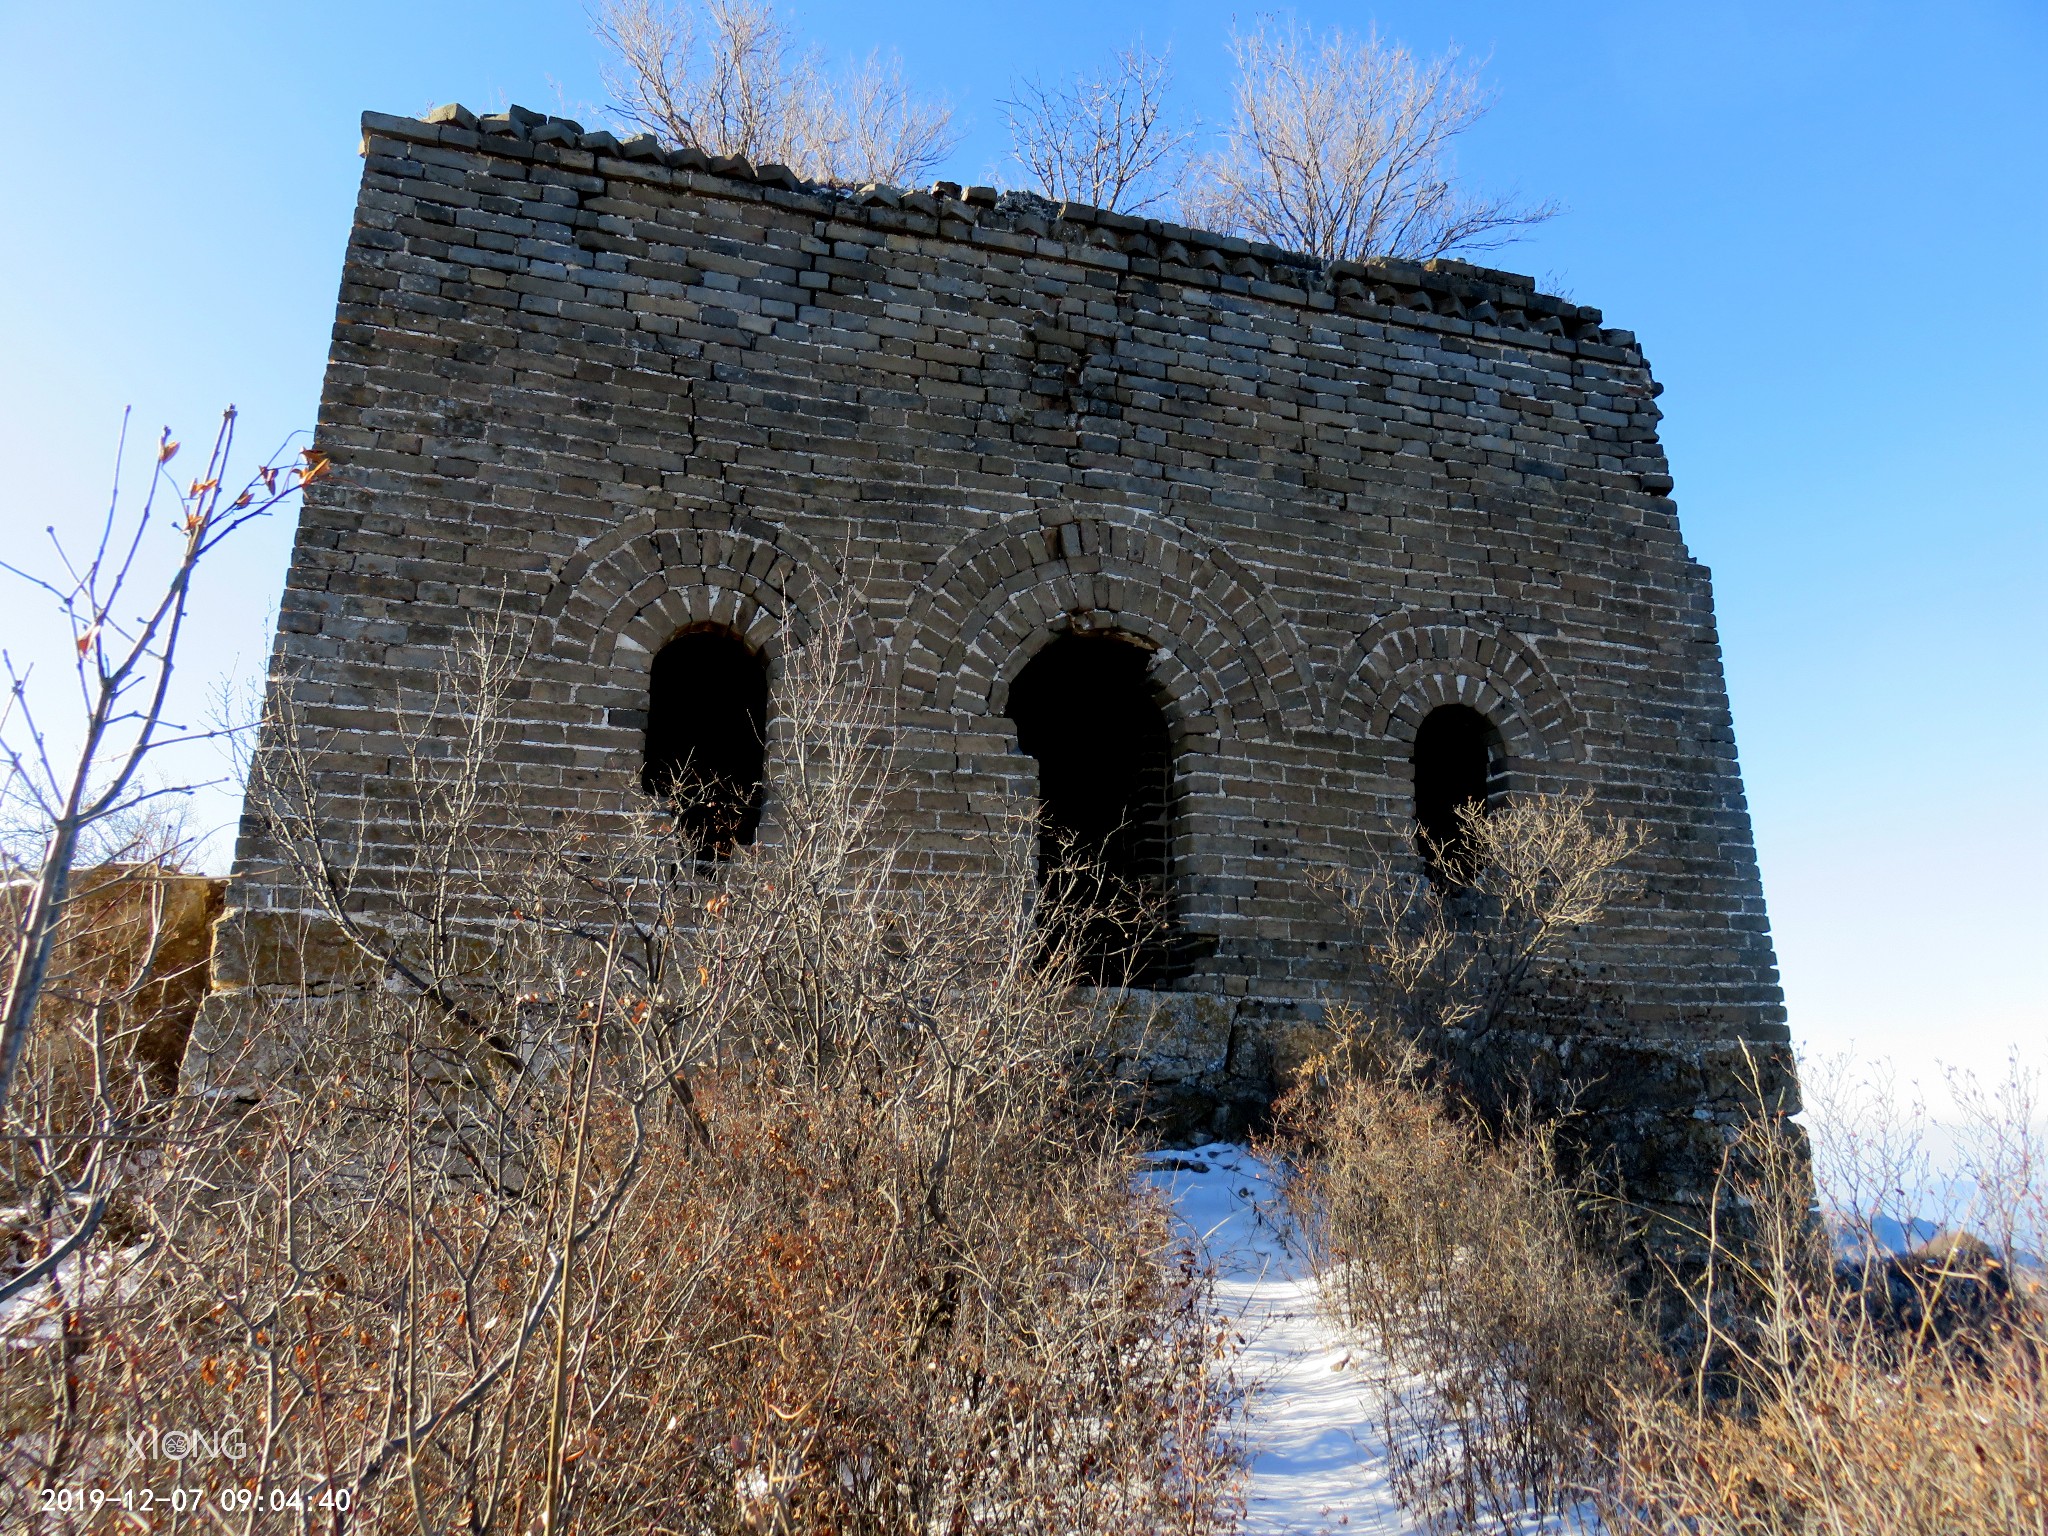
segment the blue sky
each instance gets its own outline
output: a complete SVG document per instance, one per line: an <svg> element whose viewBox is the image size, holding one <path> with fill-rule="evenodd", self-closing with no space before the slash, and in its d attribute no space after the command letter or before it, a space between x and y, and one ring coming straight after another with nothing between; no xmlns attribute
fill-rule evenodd
<svg viewBox="0 0 2048 1536"><path fill-rule="evenodd" d="M1471 180L1562 202L1564 214L1492 262L1540 275L1639 334L1660 379L1681 515L1692 550L1713 568L1736 723L1796 1035L1807 1048L1995 1068L2012 1047L2048 1062L2048 1018L2038 977L2048 950L2048 844L2042 712L2048 384L2048 9L2037 2L1663 4L1418 3L1294 7L1306 24L1368 26L1428 53L1455 44L1485 61L1500 104L1461 151ZM31 558L43 525L83 526L101 507L121 406L192 441L233 400L253 448L312 424L356 178L357 113L518 102L595 120L600 56L581 5L534 0L61 6L0 0L0 70L12 108L0 203L0 547ZM813 0L785 11L835 59L894 49L912 80L951 99L966 134L948 175L1012 183L997 102L1015 76L1088 65L1134 35L1171 48L1186 106L1212 122L1225 115L1228 35L1259 12L1219 4L860 5ZM223 672L258 670L291 532L261 528L207 575L186 678L188 709ZM40 614L12 592L0 604L0 642L34 655Z"/></svg>

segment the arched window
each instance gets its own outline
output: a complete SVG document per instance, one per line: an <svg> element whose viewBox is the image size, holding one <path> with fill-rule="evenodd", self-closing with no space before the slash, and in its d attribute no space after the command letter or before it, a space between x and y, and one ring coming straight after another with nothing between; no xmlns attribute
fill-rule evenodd
<svg viewBox="0 0 2048 1536"><path fill-rule="evenodd" d="M1082 975L1098 985L1145 984L1166 979L1172 952L1168 905L1170 876L1171 753L1166 711L1147 675L1151 652L1115 634L1067 634L1055 639L1033 658L1010 687L1009 708L1021 749L1038 761L1041 808L1040 881L1061 936L1073 941Z"/></svg>
<svg viewBox="0 0 2048 1536"><path fill-rule="evenodd" d="M1483 810L1496 787L1503 762L1499 733L1478 711L1463 705L1443 705L1432 711L1422 722L1414 743L1415 819L1419 827L1423 856L1433 875L1455 867L1468 850L1469 839L1458 815L1462 807L1475 806Z"/></svg>
<svg viewBox="0 0 2048 1536"><path fill-rule="evenodd" d="M702 860L728 859L738 845L752 842L760 819L763 797L768 684L765 661L735 635L723 629L700 629L677 635L655 657L651 666L642 788L674 804L679 828Z"/></svg>

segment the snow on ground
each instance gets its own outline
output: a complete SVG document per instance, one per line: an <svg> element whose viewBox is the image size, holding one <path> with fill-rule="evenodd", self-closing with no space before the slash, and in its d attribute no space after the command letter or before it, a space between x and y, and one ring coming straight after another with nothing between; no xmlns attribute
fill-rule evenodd
<svg viewBox="0 0 2048 1536"><path fill-rule="evenodd" d="M1248 1395L1241 1424L1250 1458L1246 1536L1406 1536L1416 1528L1399 1509L1388 1482L1388 1454L1372 1410L1371 1371L1318 1308L1315 1282L1291 1235L1273 1172L1241 1146L1216 1142L1190 1151L1155 1153L1149 1178L1172 1198L1182 1221L1201 1242L1217 1273L1216 1302L1245 1342L1236 1364Z"/></svg>
<svg viewBox="0 0 2048 1536"><path fill-rule="evenodd" d="M61 1337L63 1312L86 1302L124 1301L133 1295L142 1282L134 1266L149 1250L145 1243L125 1249L93 1251L89 1259L75 1254L59 1264L55 1273L0 1302L0 1347L27 1349L45 1345ZM16 1212L0 1212L0 1217L15 1216Z"/></svg>

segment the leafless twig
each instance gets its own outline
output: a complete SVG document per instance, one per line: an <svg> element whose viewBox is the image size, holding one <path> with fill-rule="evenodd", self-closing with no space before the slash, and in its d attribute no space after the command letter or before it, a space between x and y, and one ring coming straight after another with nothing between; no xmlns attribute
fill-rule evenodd
<svg viewBox="0 0 2048 1536"><path fill-rule="evenodd" d="M26 698L27 679L9 666L12 708L26 740L7 739L4 749L14 788L31 796L48 827L31 895L19 912L0 1030L0 1116L4 1116L13 1080L40 1001L82 836L97 825L169 790L143 784L143 768L157 751L180 737L166 737L165 711L196 569L223 541L297 492L326 469L326 460L310 453L290 468L264 466L239 490L227 486L236 412L226 410L205 467L186 489L179 490L167 466L180 448L166 429L158 441L148 493L130 524L121 514L118 481L91 558L76 562L57 544L63 577L52 581L0 562L1 568L54 598L71 635L83 721L77 756L68 773L56 767ZM172 521L180 541L171 574L136 619L125 610L161 496L176 503Z"/></svg>
<svg viewBox="0 0 2048 1536"><path fill-rule="evenodd" d="M913 183L932 171L957 144L950 108L907 87L899 61L876 52L844 75L834 75L816 49L803 47L770 4L754 0L605 0L595 14L596 31L613 55L604 79L621 120L670 142L712 154L786 165L807 179L842 185Z"/></svg>
<svg viewBox="0 0 2048 1536"><path fill-rule="evenodd" d="M1379 255L1421 260L1494 248L1556 213L1554 204L1522 205L1512 197L1475 195L1461 188L1452 165L1452 145L1483 118L1494 100L1454 51L1425 63L1371 31L1361 38L1336 30L1318 36L1269 20L1232 41L1238 71L1233 115L1220 150L1208 159L1190 214L1192 222L1207 223L1331 260Z"/></svg>
<svg viewBox="0 0 2048 1536"><path fill-rule="evenodd" d="M1050 85L1035 79L1017 83L1003 105L1015 159L1034 190L1049 198L1078 202L1129 214L1177 199L1186 175L1194 129L1178 125L1167 115L1172 73L1166 55L1149 52L1140 41L1119 51L1105 71Z"/></svg>

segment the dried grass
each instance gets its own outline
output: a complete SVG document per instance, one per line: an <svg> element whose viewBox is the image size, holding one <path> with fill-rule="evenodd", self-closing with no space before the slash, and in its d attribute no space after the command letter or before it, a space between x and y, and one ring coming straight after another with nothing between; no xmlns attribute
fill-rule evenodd
<svg viewBox="0 0 2048 1536"><path fill-rule="evenodd" d="M1297 1152L1289 1196L1313 1245L1326 1300L1342 1323L1369 1338L1383 1374L1375 1384L1397 1497L1433 1530L1513 1530L1524 1516L1569 1513L1584 1500L1616 1446L1611 1410L1615 1390L1634 1387L1654 1370L1654 1342L1628 1303L1619 1271L1584 1240L1591 1214L1585 1194L1560 1179L1550 1137L1540 1125L1489 1129L1432 1082L1418 1054L1399 1049L1377 1069L1290 1100L1282 1124Z"/></svg>
<svg viewBox="0 0 2048 1536"><path fill-rule="evenodd" d="M826 637L789 686L774 835L722 866L678 850L664 817L639 837L521 839L498 825L489 775L517 694L517 656L486 634L462 675L400 725L394 809L416 821L423 857L397 884L317 816L319 742L285 715L258 792L285 856L384 976L380 987L270 998L243 1021L239 1046L145 1126L108 1109L91 1137L125 1216L121 1241L92 1241L7 1316L0 1412L0 1524L9 1529L740 1532L1205 1532L1227 1528L1236 1505L1227 1373L1206 1282L1114 1128L1093 1011L1076 1008L1034 922L1029 837L997 839L980 871L935 878L881 832L890 767ZM15 1185L63 1201L79 1179L50 1123L9 1146ZM65 1227L49 1198L13 1223L28 1253ZM189 1488L204 1513L117 1506L121 1493ZM37 1072L76 1059L45 1034Z"/></svg>
<svg viewBox="0 0 2048 1536"><path fill-rule="evenodd" d="M1688 1368L1673 1372L1660 1391L1620 1394L1614 1414L1620 1443L1599 1501L1607 1530L1627 1536L1778 1536L1809 1532L1971 1536L2048 1531L2048 1320L2039 1286L1979 1240L1953 1239L1903 1256L1885 1253L1874 1240L1876 1208L1845 1212L1861 1239L1850 1256L1836 1262L1810 1209L1806 1141L1783 1117L1758 1113L1730 1144L1718 1205L1742 1216L1742 1241L1715 1234L1708 1273L1685 1293L1705 1339ZM1992 1169L1966 1155L1959 1180L1988 1202L1978 1219L2024 1233L2045 1192L2032 1177L2000 1183ZM1872 1172L1892 1163L1906 1123L1892 1122L1871 1139L1825 1149L1844 1160L1822 1165L1824 1189L1867 1188ZM2029 1094L2020 1090L2007 1104L2016 1113L1988 1127L2009 1144L2039 1140Z"/></svg>
<svg viewBox="0 0 2048 1536"><path fill-rule="evenodd" d="M1435 1531L1515 1531L1542 1520L1629 1536L1865 1536L2048 1532L2048 1325L2039 1284L2014 1259L2042 1249L2048 1194L2038 1099L2028 1078L1957 1095L1977 1131L1953 1185L1972 1192L1965 1223L1990 1241L1956 1235L1908 1256L1887 1253L1879 1234L1927 1210L1914 1118L1885 1103L1860 1118L1825 1113L1819 1175L1855 1238L1838 1263L1815 1212L1815 1165L1806 1138L1752 1079L1752 1113L1732 1134L1687 1263L1645 1272L1621 1202L1560 1174L1551 1127L1459 1069L1456 1048L1516 1007L1540 1006L1575 932L1632 891L1619 872L1629 830L1591 826L1583 804L1533 801L1508 817L1469 818L1463 895L1385 866L1343 885L1375 983L1329 1050L1309 1062L1283 1112L1281 1150L1295 1169L1290 1193L1315 1241L1331 1306L1388 1365L1380 1396L1402 1503Z"/></svg>

